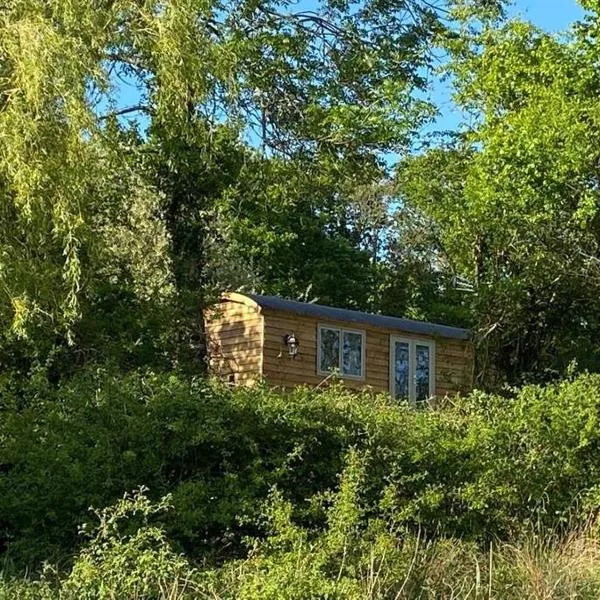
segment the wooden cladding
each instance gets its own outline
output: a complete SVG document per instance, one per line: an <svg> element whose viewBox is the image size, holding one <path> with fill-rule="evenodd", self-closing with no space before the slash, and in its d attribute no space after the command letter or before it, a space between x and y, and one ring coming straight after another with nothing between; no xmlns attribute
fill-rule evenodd
<svg viewBox="0 0 600 600"><path fill-rule="evenodd" d="M207 315L206 330L210 370L220 377L233 383L252 384L258 381L262 375L263 318L258 309L234 302L222 302Z"/></svg>
<svg viewBox="0 0 600 600"><path fill-rule="evenodd" d="M317 386L326 384L327 375L318 374L317 351L319 324L364 332L364 379L343 378L344 384L353 389L369 388L381 392L390 392L390 340L392 336L434 342L434 369L435 395L442 396L468 391L472 385L473 356L471 343L464 340L412 334L401 331L346 322L320 321L312 317L260 307L250 302L223 300L206 322L211 369L219 376L241 384L252 384L264 377L271 385L290 388L302 385ZM291 357L285 343L285 336L293 332L298 337L299 353L295 358Z"/></svg>
<svg viewBox="0 0 600 600"><path fill-rule="evenodd" d="M317 374L317 358L318 322L311 318L263 310L264 320L263 374L272 385L290 387L305 384L312 386L322 384L324 376ZM472 368L472 348L469 342L451 339L435 338L435 384L436 395L445 395L466 391L471 388ZM365 380L347 379L343 381L348 387L361 388L368 386L377 391L388 392L390 388L390 336L398 335L399 331L365 327L361 329L359 325L340 322L327 324L364 331L366 335L365 358ZM293 330L300 342L300 353L295 359L289 358L282 350L282 339L284 335ZM434 338L401 332L401 337L413 339L433 340Z"/></svg>

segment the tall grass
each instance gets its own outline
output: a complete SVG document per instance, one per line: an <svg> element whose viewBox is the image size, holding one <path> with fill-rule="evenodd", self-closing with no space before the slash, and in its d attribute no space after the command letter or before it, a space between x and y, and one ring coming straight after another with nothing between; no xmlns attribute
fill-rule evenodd
<svg viewBox="0 0 600 600"><path fill-rule="evenodd" d="M310 599L367 600L558 600L600 598L600 529L594 521L565 533L540 529L511 542L497 540L484 547L472 541L447 537L428 539L420 532L412 533L390 521L370 517L361 503L360 494L365 476L365 464L357 452L350 452L337 489L325 499L326 525L311 530L293 521L293 505L275 490L265 508L263 518L270 534L265 538L250 540L247 558L230 560L217 567L201 567L174 550L164 531L154 520L155 515L171 509L169 496L154 504L145 495L145 489L126 495L113 506L97 511L97 526L88 532L88 541L65 574L46 566L38 580L0 578L0 599L49 600L296 600Z"/></svg>
<svg viewBox="0 0 600 600"><path fill-rule="evenodd" d="M383 556L374 548L362 568L356 571L351 583L333 573L328 585L320 590L313 587L314 578L310 573L310 557L308 553L287 565L295 582L289 581L277 589L261 588L257 583L261 577L264 584L272 574L267 570L258 571L254 558L224 565L219 573L191 570L186 574L174 575L171 580L164 580L151 592L144 591L145 584L134 586L125 594L108 580L104 586L97 586L90 580L88 589L83 582L75 588L69 579L53 583L49 581L0 580L0 600L78 600L82 599L117 600L218 600L278 598L285 599L400 600L595 600L600 599L600 541L593 530L573 531L564 537L531 535L517 543L495 543L485 550L476 551L473 546L456 539L448 539L431 542L414 539L404 545L413 553L408 563Z"/></svg>

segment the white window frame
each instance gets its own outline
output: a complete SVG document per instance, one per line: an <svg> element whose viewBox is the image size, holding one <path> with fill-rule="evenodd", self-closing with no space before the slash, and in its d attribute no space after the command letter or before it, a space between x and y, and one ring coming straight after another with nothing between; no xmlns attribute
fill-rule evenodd
<svg viewBox="0 0 600 600"><path fill-rule="evenodd" d="M345 379L360 380L364 380L366 371L366 332L363 330L359 330L323 323L318 324L317 347L317 351L316 370L318 375L327 376L331 375L332 371L322 371L320 367L321 365L321 333L323 329L332 330L337 331L339 336L339 361L337 370L341 378ZM344 333L360 334L361 338L361 375L343 374L343 337Z"/></svg>
<svg viewBox="0 0 600 600"><path fill-rule="evenodd" d="M429 355L430 359L429 370L429 397L435 396L435 381L436 377L435 362L435 341L430 339L409 338L400 336L391 335L389 346L389 391L393 398L395 398L395 343L398 342L408 344L409 350L409 397L408 399L411 404L416 404L416 345L429 347Z"/></svg>

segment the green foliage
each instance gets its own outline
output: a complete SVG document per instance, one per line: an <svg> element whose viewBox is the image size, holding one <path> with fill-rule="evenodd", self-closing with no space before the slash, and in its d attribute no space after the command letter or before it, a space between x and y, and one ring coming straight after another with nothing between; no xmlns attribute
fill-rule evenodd
<svg viewBox="0 0 600 600"><path fill-rule="evenodd" d="M540 530L511 542L496 540L483 547L455 538L424 539L420 533L413 535L384 519L369 517L361 490L366 475L364 458L351 449L336 487L314 499L321 507L326 517L324 528L317 529L300 526L293 517L294 507L275 489L270 495L262 512L267 537L250 541L246 558L228 561L216 567L195 567L173 550L164 530L152 520L170 506L168 497L151 504L143 490L126 495L112 506L96 513L97 520L85 545L74 559L72 568L60 573L47 565L38 580L22 580L0 576L0 598L24 598L28 600L122 599L126 600L255 599L337 598L341 600L426 599L472 599L497 597L509 600L528 597L564 600L574 598L595 599L600 591L600 546L595 525L572 530L565 535Z"/></svg>
<svg viewBox="0 0 600 600"><path fill-rule="evenodd" d="M282 599L321 597L356 599L395 595L404 581L377 577L377 571L393 568L396 574L406 574L411 560L413 548L387 529L383 521L365 521L365 509L361 501L361 488L365 478L365 462L352 450L340 477L338 490L327 495L328 504L324 508L327 522L323 531L316 533L299 526L293 522L293 505L276 492L272 495L267 505L266 516L269 537L263 542L255 540L248 559L228 566L217 573L222 585L229 579L235 580L235 587L228 590L232 597L250 600L255 598Z"/></svg>
<svg viewBox="0 0 600 600"><path fill-rule="evenodd" d="M40 580L27 584L13 580L6 582L0 590L0 599L15 594L20 597L44 600L108 600L117 598L142 600L160 598L181 600L194 597L192 586L196 572L186 559L172 550L163 530L150 522L156 514L164 512L169 506L169 500L167 496L154 504L150 503L142 489L123 496L115 505L96 512L97 522L87 534L89 539L76 558L67 577L46 564Z"/></svg>
<svg viewBox="0 0 600 600"><path fill-rule="evenodd" d="M466 536L477 540L522 531L538 523L561 527L587 515L596 506L598 494L594 484L600 474L597 460L600 383L598 376L583 375L573 381L546 387L527 387L511 398L476 393L439 409L419 411L370 394L356 395L338 388L323 392L300 390L284 395L266 388L231 390L205 381L140 373L121 378L91 370L56 388L39 375L23 388L6 379L2 389L0 516L8 559L18 565L34 564L43 559L58 560L78 545L77 528L88 520L88 506L108 506L126 491L146 484L155 498L171 493L174 511L162 520L169 535L188 555L216 560L241 553L245 536L261 536L266 528L255 520L274 485L293 508L293 518L305 527L321 529L332 518L350 525L360 516L391 519L396 527ZM335 487L350 449L356 450L341 490L360 488L362 513L325 514L313 500Z"/></svg>
<svg viewBox="0 0 600 600"><path fill-rule="evenodd" d="M308 244L316 240L315 255L304 273L296 274L288 257L272 286L305 291L307 280L327 262L322 254L332 252L346 267L363 255L344 237L327 232L346 204L340 193L348 181L368 183L382 174L382 153L407 149L413 130L432 112L412 91L423 86L421 70L430 60L430 40L443 28L439 10L422 0L368 1L359 6L322 1L307 11L284 2L207 2L203 0L89 2L66 0L46 2L11 0L3 8L0 24L0 196L0 330L2 345L10 338L32 338L38 349L49 341L83 344L75 328L79 319L97 320L96 303L106 305L107 287L142 304L172 302L180 309L173 329L183 345L192 346L201 357L201 311L217 284L232 286L241 283L236 277L216 278L214 271L233 274L241 270L235 251L252 250L243 240L259 220L260 204L270 205L272 188L287 189L293 198L291 216L266 224L267 235L281 243L267 244L271 257L280 245L297 260L302 248L285 244L308 217ZM236 206L222 208L230 197L242 194L251 215L238 223L239 239L227 227ZM315 177L326 190L305 210ZM330 292L336 288L339 270L315 286ZM134 89L134 105L121 105L122 83ZM257 272L263 287L271 284L264 261ZM248 177L259 182L262 168L266 174L262 186L248 185ZM274 178L271 160L286 167ZM286 177L305 168L307 177ZM326 211L336 196L336 213Z"/></svg>
<svg viewBox="0 0 600 600"><path fill-rule="evenodd" d="M0 177L2 195L0 263L0 319L2 334L27 335L42 327L53 333L64 333L80 314L82 292L103 277L133 277L141 294L154 293L164 285L165 257L161 250L165 245L164 228L155 218L156 195L131 168L131 158L123 155L117 128L103 125L98 119L90 96L110 89L108 72L101 68L104 46L110 42L119 2L103 11L83 2L45 5L33 2L11 2L3 11L1 24L2 76L0 83L0 132L3 142Z"/></svg>
<svg viewBox="0 0 600 600"><path fill-rule="evenodd" d="M600 376L586 374L545 387L504 388L503 396L477 392L418 411L367 391L357 395L338 387L282 393L264 387L234 390L188 373L203 370L202 310L220 288L246 289L477 327L481 381L491 384L546 380L579 367L598 369L600 274L598 59L599 6L587 0L588 16L565 38L540 32L526 23L502 21L502 3L496 0L320 2L307 11L276 0L266 2L8 0L0 17L0 546L5 574L0 582L0 599L370 598L599 597L597 525L576 529L599 509ZM434 41L445 44L458 105L473 117L471 129L459 132L448 145L402 160L393 183L387 179L386 152L404 156L413 148L414 131L433 115L432 107L416 98ZM122 106L119 80L136 89L135 106ZM32 582L8 575L38 567L51 561ZM439 15L455 19L449 29Z"/></svg>
<svg viewBox="0 0 600 600"><path fill-rule="evenodd" d="M152 598L173 596L177 598L192 597L184 592L194 572L187 560L171 549L161 528L149 524L148 520L168 507L169 498L164 498L154 505L150 503L141 490L125 497L114 505L97 513L98 521L89 541L79 554L66 580L62 583L60 598L99 600L113 598Z"/></svg>
<svg viewBox="0 0 600 600"><path fill-rule="evenodd" d="M470 116L471 127L458 133L444 146L406 160L397 175L405 202L427 215L434 224L446 268L468 280L474 288L471 311L481 342L479 350L481 381L485 386L547 380L563 373L574 358L581 367L596 371L600 362L593 341L600 326L598 319L598 245L599 235L597 169L598 159L598 97L597 48L589 37L597 24L597 14L576 26L568 39L542 32L526 22L464 19L462 33L449 39L450 65L457 105Z"/></svg>

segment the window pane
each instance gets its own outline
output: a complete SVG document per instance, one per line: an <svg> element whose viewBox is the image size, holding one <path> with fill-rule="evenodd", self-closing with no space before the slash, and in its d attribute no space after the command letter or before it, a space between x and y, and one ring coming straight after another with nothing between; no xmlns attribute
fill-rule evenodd
<svg viewBox="0 0 600 600"><path fill-rule="evenodd" d="M342 373L346 375L356 376L360 377L362 374L362 335L359 333L347 332L343 332L343 354Z"/></svg>
<svg viewBox="0 0 600 600"><path fill-rule="evenodd" d="M320 331L320 362L319 369L324 372L339 368L340 349L339 330L323 328Z"/></svg>
<svg viewBox="0 0 600 600"><path fill-rule="evenodd" d="M416 400L421 401L430 397L429 380L430 382L430 347L428 346L416 344L416 371L415 375L416 383Z"/></svg>
<svg viewBox="0 0 600 600"><path fill-rule="evenodd" d="M395 398L404 399L408 399L409 395L409 343L396 341L394 345L394 372L395 376L394 391Z"/></svg>

